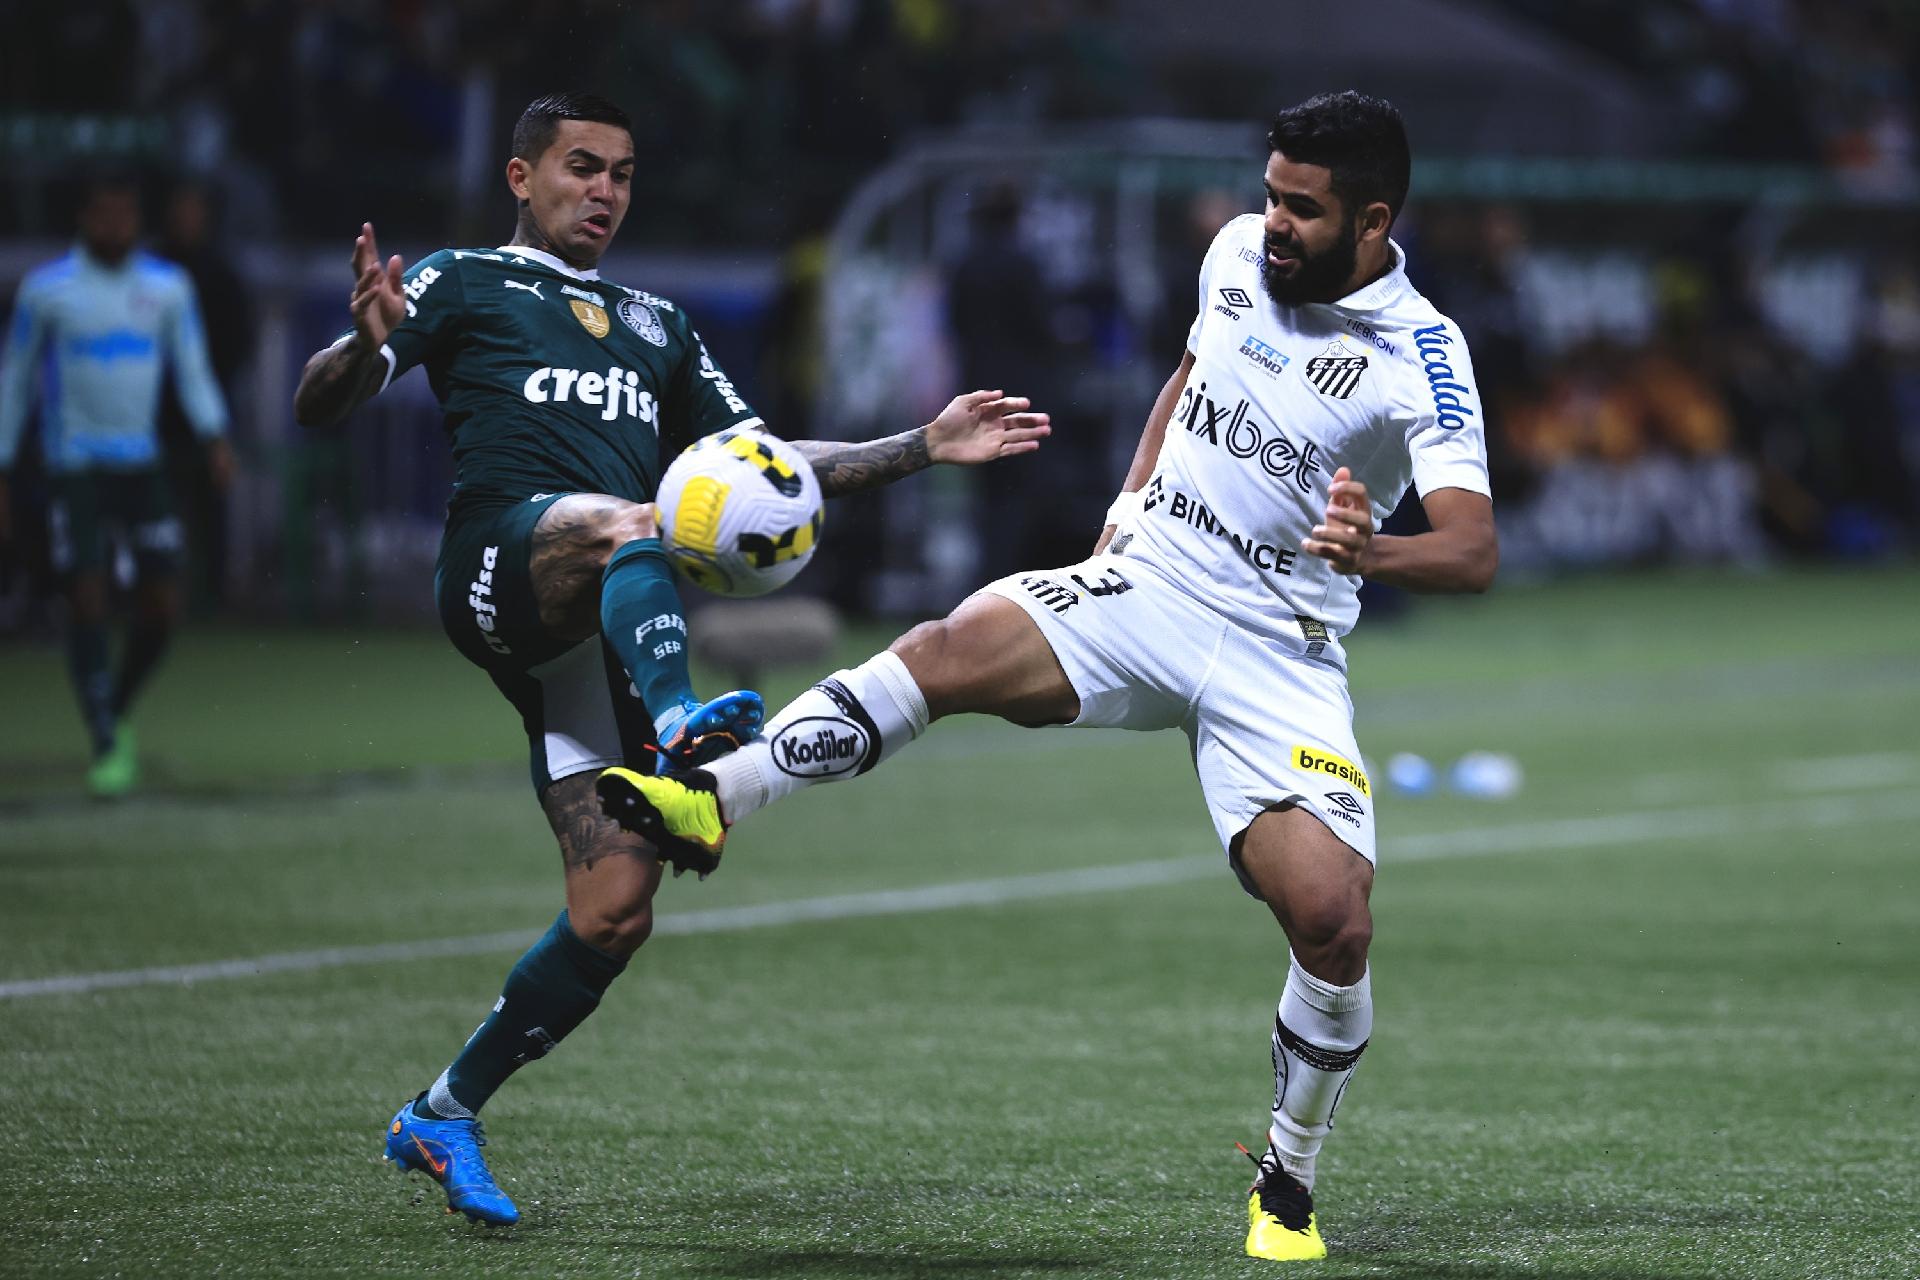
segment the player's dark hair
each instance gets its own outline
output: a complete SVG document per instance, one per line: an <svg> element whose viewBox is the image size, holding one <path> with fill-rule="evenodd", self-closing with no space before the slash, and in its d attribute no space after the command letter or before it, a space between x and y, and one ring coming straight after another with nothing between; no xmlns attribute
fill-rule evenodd
<svg viewBox="0 0 1920 1280"><path fill-rule="evenodd" d="M599 95L582 92L565 92L542 96L529 104L516 123L511 140L512 155L532 163L552 145L561 120L577 120L614 125L632 134L630 117L618 106Z"/></svg>
<svg viewBox="0 0 1920 1280"><path fill-rule="evenodd" d="M1269 149L1295 162L1329 168L1332 188L1352 216L1367 204L1385 202L1396 219L1410 186L1410 150L1400 112L1384 99L1351 90L1318 95L1276 115L1268 136Z"/></svg>

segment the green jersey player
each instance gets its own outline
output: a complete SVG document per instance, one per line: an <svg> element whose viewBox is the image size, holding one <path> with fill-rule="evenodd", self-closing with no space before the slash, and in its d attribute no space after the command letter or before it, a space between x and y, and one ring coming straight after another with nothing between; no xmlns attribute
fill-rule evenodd
<svg viewBox="0 0 1920 1280"><path fill-rule="evenodd" d="M760 424L680 308L666 299L603 279L595 268L629 208L635 163L628 117L594 95L562 94L534 101L516 124L505 178L519 206L517 232L505 247L439 251L406 270L398 256L382 261L369 223L354 244L353 329L309 360L295 398L303 424L332 424L414 365L424 365L443 411L457 475L435 579L438 610L454 646L485 670L520 714L530 740L534 786L564 855L566 909L513 969L492 1012L444 1072L388 1124L387 1157L444 1183L452 1209L501 1225L519 1217L481 1159L477 1111L516 1067L544 1055L588 1015L649 933L663 863L709 871L711 858L692 846L647 841L602 816L592 785L601 770L657 752L686 763L754 737L762 714L759 695L740 691L704 703L691 693L684 613L659 539L651 500L664 465L693 440L722 428ZM1049 422L1022 399L985 391L959 396L929 425L865 444L798 441L828 497L888 482L938 462L974 464L1037 449Z"/></svg>

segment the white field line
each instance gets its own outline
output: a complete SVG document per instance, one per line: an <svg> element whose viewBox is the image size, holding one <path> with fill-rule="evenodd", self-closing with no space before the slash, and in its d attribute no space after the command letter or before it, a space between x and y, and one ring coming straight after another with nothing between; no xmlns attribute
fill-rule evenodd
<svg viewBox="0 0 1920 1280"><path fill-rule="evenodd" d="M1885 794L1609 813L1583 817L1481 827L1394 839L1384 853L1387 864L1448 858L1636 845L1735 835L1768 835L1920 818L1920 790ZM655 936L710 934L869 917L918 914L1179 883L1226 872L1217 854L721 908L665 916L656 923ZM0 999L79 994L136 986L177 985L360 965L501 953L526 947L537 935L529 931L508 932L271 954L252 958L0 982Z"/></svg>

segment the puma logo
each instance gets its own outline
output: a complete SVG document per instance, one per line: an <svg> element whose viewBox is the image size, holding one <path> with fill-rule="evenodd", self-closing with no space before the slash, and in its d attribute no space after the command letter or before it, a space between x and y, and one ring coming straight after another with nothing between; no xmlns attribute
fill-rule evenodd
<svg viewBox="0 0 1920 1280"><path fill-rule="evenodd" d="M518 289L532 293L543 302L545 297L540 293L540 282L535 282L530 284L512 280L504 280L504 284L506 288Z"/></svg>

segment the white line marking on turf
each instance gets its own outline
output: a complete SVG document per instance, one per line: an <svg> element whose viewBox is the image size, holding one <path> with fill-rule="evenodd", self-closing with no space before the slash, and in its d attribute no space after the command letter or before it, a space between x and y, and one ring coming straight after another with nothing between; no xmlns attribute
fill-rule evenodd
<svg viewBox="0 0 1920 1280"><path fill-rule="evenodd" d="M1593 816L1473 828L1395 839L1388 848L1387 864L1458 857L1620 846L1731 835L1768 834L1920 818L1920 790L1874 796L1816 798L1751 805L1720 805L1671 810L1612 812ZM704 910L667 916L656 922L655 935L698 935L868 917L916 914L1172 884L1225 873L1220 855L1207 855ZM0 999L79 994L137 986L175 985L358 965L489 954L525 948L537 935L529 930L273 954L253 958L0 982Z"/></svg>

